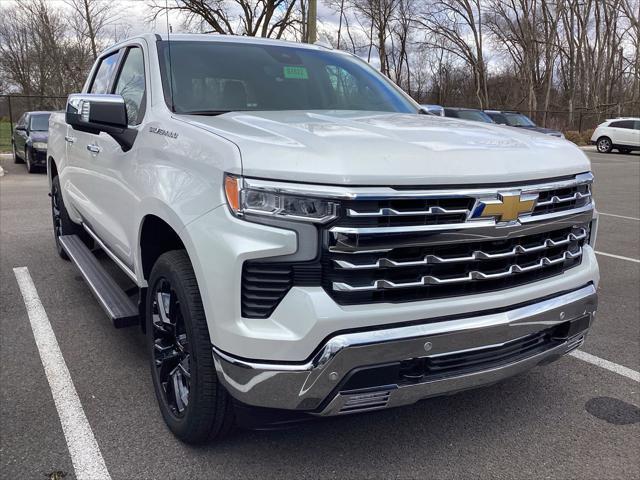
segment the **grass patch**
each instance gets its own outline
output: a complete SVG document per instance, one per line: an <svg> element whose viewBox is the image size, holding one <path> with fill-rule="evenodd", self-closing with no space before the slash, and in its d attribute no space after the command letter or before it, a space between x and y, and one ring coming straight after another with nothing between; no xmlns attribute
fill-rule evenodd
<svg viewBox="0 0 640 480"><path fill-rule="evenodd" d="M0 153L5 153L11 151L11 134L10 121L2 119L0 122Z"/></svg>

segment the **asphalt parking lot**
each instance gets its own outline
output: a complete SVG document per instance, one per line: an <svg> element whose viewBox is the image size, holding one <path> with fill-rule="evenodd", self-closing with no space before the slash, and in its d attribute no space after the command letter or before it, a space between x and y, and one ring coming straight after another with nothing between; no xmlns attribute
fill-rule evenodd
<svg viewBox="0 0 640 480"><path fill-rule="evenodd" d="M597 321L582 351L612 363L605 367L572 356L491 387L425 401L411 407L310 423L286 431L237 431L222 443L195 448L179 443L164 426L153 392L142 334L137 328L114 330L73 266L57 257L53 244L46 175L27 175L24 165L16 165L6 156L1 156L5 174L0 180L0 445L0 477L8 479L42 479L65 473L65 479L76 478L69 450L13 268L27 267L52 327L82 407L112 479L298 478L398 478L617 479L640 478L640 298L640 155L599 154L589 151L596 177L595 196L600 218L597 248L601 271L600 303Z"/></svg>

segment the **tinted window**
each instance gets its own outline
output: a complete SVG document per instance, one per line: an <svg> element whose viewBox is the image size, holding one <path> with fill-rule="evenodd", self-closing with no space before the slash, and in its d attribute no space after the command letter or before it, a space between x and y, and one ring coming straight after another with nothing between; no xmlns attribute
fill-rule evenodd
<svg viewBox="0 0 640 480"><path fill-rule="evenodd" d="M471 110L461 110L457 112L457 117L463 119L467 120L478 121L488 123L494 123L492 119L488 115L481 111Z"/></svg>
<svg viewBox="0 0 640 480"><path fill-rule="evenodd" d="M91 93L96 93L103 94L108 93L109 82L116 64L116 62L118 57L117 52L102 59L89 91Z"/></svg>
<svg viewBox="0 0 640 480"><path fill-rule="evenodd" d="M508 125L512 126L527 127L536 127L535 123L526 116L522 114L518 113L503 113Z"/></svg>
<svg viewBox="0 0 640 480"><path fill-rule="evenodd" d="M504 125L507 125L507 121L504 115L500 113L495 113L491 112L486 114L496 123Z"/></svg>
<svg viewBox="0 0 640 480"><path fill-rule="evenodd" d="M640 130L640 120L636 120L635 122L634 120L634 129L636 130Z"/></svg>
<svg viewBox="0 0 640 480"><path fill-rule="evenodd" d="M625 121L620 121L612 122L609 127L620 128L629 129L633 129L634 127L634 121L632 120L623 120Z"/></svg>
<svg viewBox="0 0 640 480"><path fill-rule="evenodd" d="M115 86L115 93L121 95L125 101L127 112L127 116L129 125L136 125L140 123L144 115L145 105L145 82L143 54L141 48L135 47L129 49L124 63Z"/></svg>
<svg viewBox="0 0 640 480"><path fill-rule="evenodd" d="M225 42L201 42L175 41L171 44L171 63L165 42L158 42L165 99L170 107L172 101L169 82L172 77L173 91L173 102L177 113L225 110L359 110L416 113L418 108L402 94L384 77L364 62L352 56L334 51L284 46Z"/></svg>
<svg viewBox="0 0 640 480"><path fill-rule="evenodd" d="M35 131L48 131L49 114L38 114L30 116L30 130Z"/></svg>

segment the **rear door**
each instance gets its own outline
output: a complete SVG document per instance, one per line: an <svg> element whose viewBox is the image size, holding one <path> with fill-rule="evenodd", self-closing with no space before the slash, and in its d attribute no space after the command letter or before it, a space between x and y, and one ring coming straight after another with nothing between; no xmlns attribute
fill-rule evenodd
<svg viewBox="0 0 640 480"><path fill-rule="evenodd" d="M635 120L634 123L633 129L631 133L632 136L631 141L629 144L635 147L640 147L640 120Z"/></svg>
<svg viewBox="0 0 640 480"><path fill-rule="evenodd" d="M635 139L633 134L634 120L618 120L611 123L609 127L611 132L612 142L616 145L632 145Z"/></svg>

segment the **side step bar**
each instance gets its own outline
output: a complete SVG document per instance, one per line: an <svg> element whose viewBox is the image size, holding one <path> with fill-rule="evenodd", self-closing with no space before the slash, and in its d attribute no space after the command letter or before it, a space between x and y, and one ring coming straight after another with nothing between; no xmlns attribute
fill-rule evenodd
<svg viewBox="0 0 640 480"><path fill-rule="evenodd" d="M94 295L109 317L116 329L139 324L139 312L137 307L134 303L102 266L94 255L80 238L76 235L64 235L59 237L60 244L69 257L77 267Z"/></svg>

